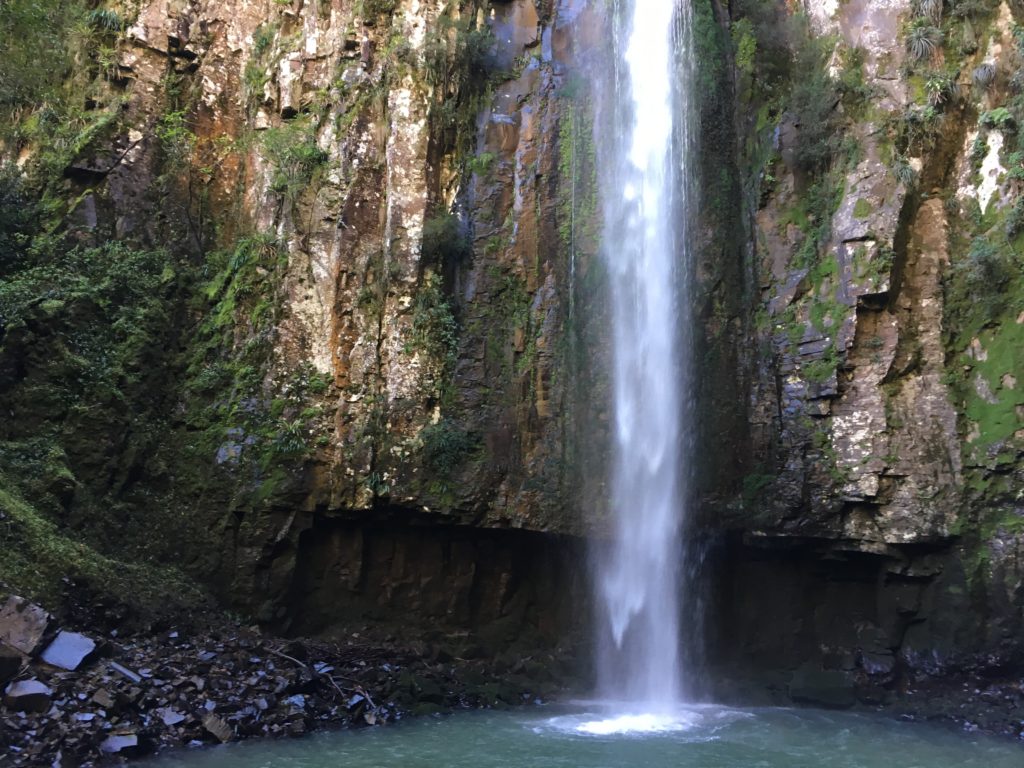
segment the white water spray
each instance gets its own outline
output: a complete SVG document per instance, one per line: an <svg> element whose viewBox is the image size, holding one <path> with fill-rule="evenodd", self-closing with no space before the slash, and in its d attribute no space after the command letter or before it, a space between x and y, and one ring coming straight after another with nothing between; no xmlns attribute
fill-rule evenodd
<svg viewBox="0 0 1024 768"><path fill-rule="evenodd" d="M691 17L690 0L625 0L616 25L614 85L603 101L604 127L598 136L598 162L606 170L601 179L604 213L603 254L608 267L611 297L614 370L614 434L612 482L613 537L608 549L599 554L596 572L598 602L605 620L599 651L600 686L603 697L622 701L629 712L671 714L686 696L686 671L681 661L680 612L684 607L680 586L682 549L680 539L689 488L687 468L691 462L689 413L691 394L688 323L680 321L689 282L687 231L691 202Z"/></svg>

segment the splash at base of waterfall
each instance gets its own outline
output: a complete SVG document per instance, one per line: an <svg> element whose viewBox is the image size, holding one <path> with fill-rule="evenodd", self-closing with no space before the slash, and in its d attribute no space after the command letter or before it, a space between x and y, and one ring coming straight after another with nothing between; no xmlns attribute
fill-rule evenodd
<svg viewBox="0 0 1024 768"><path fill-rule="evenodd" d="M596 737L634 737L641 738L688 732L707 731L744 718L753 717L749 712L716 705L695 705L677 706L669 710L657 712L630 712L628 702L573 702L577 706L582 706L584 711L577 714L555 716L546 721L545 727L554 731Z"/></svg>
<svg viewBox="0 0 1024 768"><path fill-rule="evenodd" d="M654 734L688 730L696 726L697 721L694 717L680 718L669 715L647 714L626 714L607 719L588 721L577 726L575 730L580 733L600 736L634 734Z"/></svg>

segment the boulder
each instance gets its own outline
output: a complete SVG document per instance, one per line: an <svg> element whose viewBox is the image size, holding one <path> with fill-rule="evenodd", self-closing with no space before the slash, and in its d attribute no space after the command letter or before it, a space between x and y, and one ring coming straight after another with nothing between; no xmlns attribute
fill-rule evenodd
<svg viewBox="0 0 1024 768"><path fill-rule="evenodd" d="M96 651L96 643L86 636L75 632L61 631L53 641L42 653L41 659L48 664L70 671L74 671Z"/></svg>
<svg viewBox="0 0 1024 768"><path fill-rule="evenodd" d="M22 666L23 662L23 658L21 654L12 648L0 646L0 685L5 684L16 676Z"/></svg>
<svg viewBox="0 0 1024 768"><path fill-rule="evenodd" d="M222 719L213 713L209 713L202 719L202 724L205 730L211 734L221 742L227 742L233 740L234 734L229 725Z"/></svg>
<svg viewBox="0 0 1024 768"><path fill-rule="evenodd" d="M4 700L5 706L14 711L29 712L44 712L49 708L52 697L52 690L40 681L34 679L14 682L8 685L5 690Z"/></svg>
<svg viewBox="0 0 1024 768"><path fill-rule="evenodd" d="M38 606L18 596L11 596L0 610L0 641L25 654L32 655L39 649L50 626L51 620L50 614Z"/></svg>

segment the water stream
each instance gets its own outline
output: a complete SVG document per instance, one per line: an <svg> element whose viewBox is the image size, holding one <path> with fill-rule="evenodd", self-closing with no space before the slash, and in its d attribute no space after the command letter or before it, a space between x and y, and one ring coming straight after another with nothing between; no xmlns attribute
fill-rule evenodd
<svg viewBox="0 0 1024 768"><path fill-rule="evenodd" d="M690 170L694 153L691 87L691 0L624 0L614 5L611 83L604 84L596 140L604 224L602 247L609 274L613 352L612 540L596 552L595 585L601 619L597 628L599 691L605 699L621 701L620 716L657 715L670 718L680 701L689 698L694 670L682 661L680 635L682 551L680 540L689 488L687 468L691 465L689 326L681 317L689 289L689 224L695 203Z"/></svg>

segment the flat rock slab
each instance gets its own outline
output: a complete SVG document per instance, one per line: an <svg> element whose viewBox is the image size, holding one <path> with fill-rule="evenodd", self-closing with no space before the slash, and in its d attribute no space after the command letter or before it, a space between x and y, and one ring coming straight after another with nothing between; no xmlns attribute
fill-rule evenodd
<svg viewBox="0 0 1024 768"><path fill-rule="evenodd" d="M14 682L8 685L5 690L4 703L10 710L28 712L44 712L49 708L52 697L52 690L40 681L36 680L26 680Z"/></svg>
<svg viewBox="0 0 1024 768"><path fill-rule="evenodd" d="M105 753L110 754L116 754L126 752L132 752L137 750L139 746L139 740L137 735L134 734L111 735L100 744L100 750Z"/></svg>
<svg viewBox="0 0 1024 768"><path fill-rule="evenodd" d="M163 723L168 726L172 726L177 725L186 719L185 715L170 708L161 708L156 710L156 714L160 717Z"/></svg>
<svg viewBox="0 0 1024 768"><path fill-rule="evenodd" d="M46 663L70 671L76 670L96 649L96 643L91 639L79 633L65 631L61 631L50 645L42 652L41 659Z"/></svg>
<svg viewBox="0 0 1024 768"><path fill-rule="evenodd" d="M51 622L50 614L38 606L18 596L11 596L0 610L0 641L27 655L34 655L42 643Z"/></svg>

